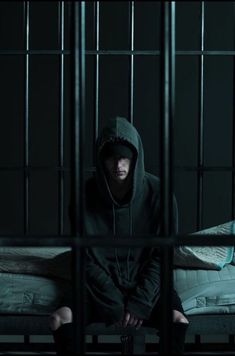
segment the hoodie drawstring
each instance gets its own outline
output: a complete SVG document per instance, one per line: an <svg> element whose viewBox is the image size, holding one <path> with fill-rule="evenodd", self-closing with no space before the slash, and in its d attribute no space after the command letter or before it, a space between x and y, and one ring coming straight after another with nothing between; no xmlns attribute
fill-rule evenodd
<svg viewBox="0 0 235 356"><path fill-rule="evenodd" d="M129 233L132 238L133 232L133 227L132 210L132 204L130 204L129 209ZM130 279L130 272L129 261L131 252L131 248L129 246L128 250L127 259L127 278L129 282Z"/></svg>
<svg viewBox="0 0 235 356"><path fill-rule="evenodd" d="M115 208L114 204L112 204L113 216L113 235L116 236L116 217ZM115 247L115 257L118 270L118 272L121 279L121 269L118 257L117 247Z"/></svg>
<svg viewBox="0 0 235 356"><path fill-rule="evenodd" d="M131 237L133 234L133 225L132 210L132 206L130 203L129 210L129 233ZM126 262L127 272L127 279L129 282L130 278L130 268L129 263L131 251L131 249L129 246L128 250ZM113 216L113 233L115 237L116 235L116 215L115 208L114 204L112 204ZM118 272L121 279L122 276L121 269L118 256L117 247L115 247L115 257L118 270Z"/></svg>

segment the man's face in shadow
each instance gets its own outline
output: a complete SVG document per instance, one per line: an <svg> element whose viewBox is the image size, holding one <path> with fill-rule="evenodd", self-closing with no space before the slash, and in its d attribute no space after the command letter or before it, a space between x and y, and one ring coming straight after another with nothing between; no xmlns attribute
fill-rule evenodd
<svg viewBox="0 0 235 356"><path fill-rule="evenodd" d="M109 176L110 179L117 183L124 183L129 175L131 168L131 159L124 157L120 155L111 155L104 160L104 164L106 172Z"/></svg>

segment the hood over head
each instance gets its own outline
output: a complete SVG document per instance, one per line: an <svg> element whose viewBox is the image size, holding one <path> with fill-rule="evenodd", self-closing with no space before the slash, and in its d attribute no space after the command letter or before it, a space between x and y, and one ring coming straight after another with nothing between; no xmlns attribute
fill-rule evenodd
<svg viewBox="0 0 235 356"><path fill-rule="evenodd" d="M97 154L96 159L96 177L100 192L105 199L106 203L111 204L115 203L113 200L109 189L104 170L103 161L104 157L103 153L105 153L106 147L112 143L117 143L114 148L118 150L121 146L119 144L123 145L124 144L128 150L133 152L133 157L134 163L132 167L133 171L134 169L133 176L132 193L129 201L131 202L140 195L143 187L143 181L145 172L144 163L144 155L142 143L141 139L139 134L135 128L126 118L117 116L117 117L110 119L106 125L103 129L97 140L97 145L96 150Z"/></svg>
<svg viewBox="0 0 235 356"><path fill-rule="evenodd" d="M105 159L110 157L113 156L119 156L124 157L129 159L133 159L135 154L134 150L133 149L130 145L125 142L121 141L113 141L115 142L111 142L105 143L105 144L101 151L101 159Z"/></svg>

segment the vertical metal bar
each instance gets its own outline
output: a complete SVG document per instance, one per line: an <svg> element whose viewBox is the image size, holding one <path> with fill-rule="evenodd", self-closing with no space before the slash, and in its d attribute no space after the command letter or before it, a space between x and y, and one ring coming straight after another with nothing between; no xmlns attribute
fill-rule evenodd
<svg viewBox="0 0 235 356"><path fill-rule="evenodd" d="M173 130L175 118L175 33L176 29L175 24L176 11L175 2L172 2L171 5L171 35L170 33L171 39L170 43L171 49L171 64L170 68L171 72L171 88L170 86L171 94L171 104L170 108L171 112L171 120L170 124L172 127L172 142L171 146L172 166L173 169L173 140L174 139L173 134ZM173 193L173 170L172 171L172 191Z"/></svg>
<svg viewBox="0 0 235 356"><path fill-rule="evenodd" d="M64 165L64 51L64 1L60 1L62 2L58 2L59 28L58 27L59 37L60 59L60 107L59 116L60 114L59 123L59 168L60 166L59 175L59 202L58 207L59 211L58 213L59 218L58 225L59 235L63 235L64 231L64 169L63 171Z"/></svg>
<svg viewBox="0 0 235 356"><path fill-rule="evenodd" d="M130 56L130 78L129 97L129 121L133 124L134 101L134 57L133 52ZM135 7L135 3L136 2L133 1L129 2L129 28L130 28L129 32L129 36L130 50L134 52L134 27Z"/></svg>
<svg viewBox="0 0 235 356"><path fill-rule="evenodd" d="M163 28L161 62L161 70L162 74L161 79L162 88L161 117L161 171L162 177L161 181L162 191L162 204L163 212L162 231L165 236L171 235L172 209L172 138L173 140L172 133L172 88L172 62L174 57L174 53L172 53L171 34L172 29L171 18L171 8L169 3L167 0L162 7L162 24Z"/></svg>
<svg viewBox="0 0 235 356"><path fill-rule="evenodd" d="M231 216L231 220L234 220L235 218L235 114L234 105L233 108L233 125L232 146L232 165L233 169L232 174L232 199ZM235 100L235 58L233 55L233 84L234 82L233 89L233 96L234 100L233 101ZM234 50L235 48L235 27L234 25L233 31L234 31L233 35L234 39ZM233 15L235 19L235 3L233 3ZM232 231L233 234L235 231Z"/></svg>
<svg viewBox="0 0 235 356"><path fill-rule="evenodd" d="M234 346L234 335L230 334L228 337L228 340L229 344Z"/></svg>
<svg viewBox="0 0 235 356"><path fill-rule="evenodd" d="M30 343L30 336L28 335L24 335L24 345L29 345Z"/></svg>
<svg viewBox="0 0 235 356"><path fill-rule="evenodd" d="M100 18L100 4L99 0L94 2L95 10L95 47L97 52L96 56L95 77L95 86L94 84L95 92L95 114L94 135L94 140L96 143L97 136L98 138L99 124L99 52L98 54L99 48L99 38ZM94 143L94 158L95 156L96 148Z"/></svg>
<svg viewBox="0 0 235 356"><path fill-rule="evenodd" d="M203 55L204 47L204 35L205 11L204 0L200 3L201 5L201 20L200 43L200 49L201 51L199 71L200 71L200 81L199 104L200 110L199 115L199 132L198 136L199 140L198 151L198 163L197 188L197 230L201 230L203 223L203 177L204 155L204 53Z"/></svg>
<svg viewBox="0 0 235 356"><path fill-rule="evenodd" d="M76 179L75 184L76 202L75 206L77 210L75 232L76 236L82 235L84 230L84 220L83 216L84 206L84 188L83 190L84 179L83 175L84 169L84 159L83 155L84 143L84 138L85 98L85 1L80 2L76 1L74 3L74 22L75 37L74 60L74 108L75 130L74 132L75 136L75 177Z"/></svg>
<svg viewBox="0 0 235 356"><path fill-rule="evenodd" d="M74 118L74 190L75 198L74 211L75 215L74 228L75 237L83 237L84 233L84 161L83 157L84 139L85 100L85 1L75 1L73 4L73 44L73 68L74 100L73 104ZM84 252L83 248L76 248L76 243L73 249L73 269L74 313L73 317L74 323L74 344L75 352L79 355L85 354L84 310L84 283L85 279L84 272Z"/></svg>
<svg viewBox="0 0 235 356"><path fill-rule="evenodd" d="M24 1L24 37L26 54L25 55L24 70L25 74L24 101L25 106L24 135L24 193L24 233L26 236L29 232L29 33L30 29L29 24L29 1Z"/></svg>
<svg viewBox="0 0 235 356"><path fill-rule="evenodd" d="M173 135L174 103L175 93L174 85L175 83L174 75L175 77L175 3L167 1L161 4L161 20L162 24L161 39L161 84L162 88L161 107L161 192L161 209L162 213L161 230L163 236L171 236L173 232L173 182L172 161ZM160 352L163 354L169 354L172 350L172 311L173 259L173 251L172 247L166 247L161 249L163 253L161 261L161 281L162 315L163 316L161 328ZM163 272L164 274L164 282L163 279Z"/></svg>

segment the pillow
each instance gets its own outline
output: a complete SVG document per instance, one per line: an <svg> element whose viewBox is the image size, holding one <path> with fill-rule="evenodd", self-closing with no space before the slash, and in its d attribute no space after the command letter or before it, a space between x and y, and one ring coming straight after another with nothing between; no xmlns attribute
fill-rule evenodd
<svg viewBox="0 0 235 356"><path fill-rule="evenodd" d="M174 249L174 265L177 267L186 267L206 269L211 269L220 270L227 264L233 261L234 253L234 246L179 246ZM234 221L229 221L229 222L206 229L198 231L190 235L201 235L205 234L210 235L221 235L223 234L228 235L233 233L233 225Z"/></svg>
<svg viewBox="0 0 235 356"><path fill-rule="evenodd" d="M15 256L32 256L50 259L66 251L70 250L70 248L68 247L7 247L1 246L0 249L0 258L4 260L5 256L10 257L11 255L14 259Z"/></svg>
<svg viewBox="0 0 235 356"><path fill-rule="evenodd" d="M49 277L53 277L67 279L71 279L71 249L66 247L51 248L51 247L46 248L36 247L23 247L25 248L17 247L0 247L0 273L9 273L39 275Z"/></svg>

